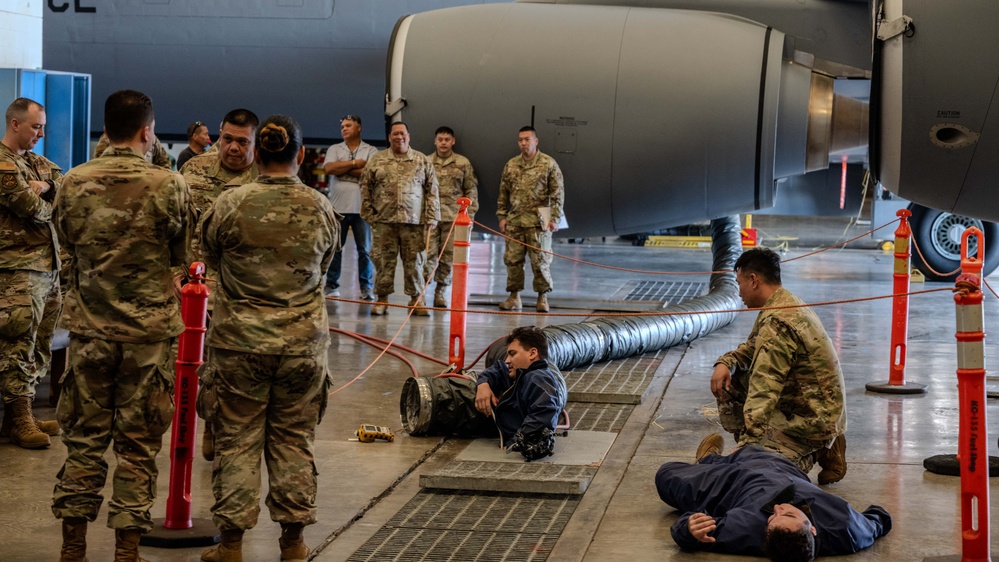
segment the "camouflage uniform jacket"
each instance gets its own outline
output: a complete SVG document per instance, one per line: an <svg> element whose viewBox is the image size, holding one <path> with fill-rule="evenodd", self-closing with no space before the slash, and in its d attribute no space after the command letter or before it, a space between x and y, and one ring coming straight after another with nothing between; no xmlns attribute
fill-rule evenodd
<svg viewBox="0 0 999 562"><path fill-rule="evenodd" d="M843 373L833 344L813 310L807 307L763 310L759 314L748 339L734 350L721 356L717 361L733 371L737 368L748 372L747 395L744 410L746 432L738 446L760 442L768 426L778 430L791 437L821 441L834 438L847 430ZM804 303L784 288L780 288L765 302L764 307L799 305Z"/></svg>
<svg viewBox="0 0 999 562"><path fill-rule="evenodd" d="M154 134L154 140L153 144L144 156L145 160L163 168L172 169L171 158L157 137ZM94 151L94 158L102 156L110 145L110 141L106 134L102 134L98 141Z"/></svg>
<svg viewBox="0 0 999 562"><path fill-rule="evenodd" d="M223 190L253 182L258 177L258 169L255 162L248 168L240 172L233 172L222 166L220 157L217 151L213 153L206 152L191 158L182 168L181 172L190 188L193 203L199 214L205 213L211 206Z"/></svg>
<svg viewBox="0 0 999 562"><path fill-rule="evenodd" d="M329 343L329 326L323 291L324 276L339 245L339 216L325 196L305 185L296 177L261 176L254 182L224 191L198 225L198 235L207 265L220 273L208 344L213 347L261 354L308 355L325 350Z"/></svg>
<svg viewBox="0 0 999 562"><path fill-rule="evenodd" d="M42 156L29 151L22 156L0 142L0 269L25 270L47 272L58 270L60 266L57 238L51 223L52 206L51 202L62 181L61 167ZM41 196L35 194L28 184L30 180L49 181L51 188Z"/></svg>
<svg viewBox="0 0 999 562"><path fill-rule="evenodd" d="M440 221L439 188L434 168L427 156L411 148L405 155L395 156L390 147L379 152L368 161L360 179L361 203L360 216L369 223L425 224Z"/></svg>
<svg viewBox="0 0 999 562"><path fill-rule="evenodd" d="M456 200L461 197L468 197L472 202L468 208L469 215L473 217L478 208L478 181L470 161L465 157L454 152L446 158L442 158L435 152L430 158L434 167L439 186L440 210L440 222L453 222L456 218L460 208Z"/></svg>
<svg viewBox="0 0 999 562"><path fill-rule="evenodd" d="M62 325L72 333L114 341L137 343L156 342L178 335L184 328L173 286L174 277L186 271L193 218L188 189L180 175L145 161L141 154L130 148L109 148L101 157L73 168L66 175L54 202L53 219L61 243L72 257Z"/></svg>
<svg viewBox="0 0 999 562"><path fill-rule="evenodd" d="M506 219L508 226L521 227L537 227L541 224L537 208L547 206L551 208L551 219L557 223L563 216L564 182L561 170L553 158L539 151L531 161L526 161L521 154L509 160L502 171L496 217L500 220Z"/></svg>

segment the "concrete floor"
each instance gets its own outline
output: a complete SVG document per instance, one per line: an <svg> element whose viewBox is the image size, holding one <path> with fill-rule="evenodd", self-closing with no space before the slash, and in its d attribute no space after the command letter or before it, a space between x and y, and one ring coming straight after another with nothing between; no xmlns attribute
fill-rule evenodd
<svg viewBox="0 0 999 562"><path fill-rule="evenodd" d="M956 452L958 426L953 299L948 291L912 297L907 380L929 385L923 396L889 396L865 392L865 382L887 380L890 299L817 307L817 311L839 351L847 378L849 476L828 489L846 498L859 510L874 502L885 507L895 518L892 532L852 560L919 560L924 557L961 553L959 479L925 472L921 460L931 455ZM560 561L724 560L737 558L680 552L670 538L668 528L678 515L658 499L652 479L663 461L690 460L701 437L720 430L707 384L714 358L743 340L755 317L742 313L731 326L667 353L642 399L631 415L546 559ZM346 560L419 492L419 475L444 467L469 441L405 435L399 420L399 392L410 371L400 360L385 355L360 378L331 397L327 417L319 427L316 446L320 485L318 523L305 531L308 544L319 550L313 559L326 562ZM50 513L51 492L65 453L57 437L49 450L28 451L0 444L0 562L58 559L60 526ZM784 285L810 303L890 294L892 258L864 239L861 249L834 250L785 265ZM368 305L330 302L331 326L397 341L437 357L445 357L449 325L447 312L407 321L403 309L392 309L388 317L370 317ZM633 247L616 239L582 244L556 243L554 252L593 262L646 270L698 271L710 268L709 251ZM632 281L661 280L665 277L600 269L557 259L553 268L557 285L554 298L610 299ZM536 316L528 306L524 315L469 314L466 345L471 358L515 325L534 323L542 326L581 320L557 315L567 309L552 308L553 315ZM472 243L471 293L499 298L504 294L503 242L495 240ZM334 335L329 357L336 389L346 384L372 363L379 352L350 338ZM259 525L245 535L244 560L277 560L279 528L263 510ZM838 238L846 220L785 222L775 217L755 217L755 226L771 231L820 230L828 242ZM210 464L199 458L193 464L194 517L211 517ZM114 535L105 526L105 509L88 535L90 561L111 560ZM350 440L360 423L387 425L396 430L395 443L359 443ZM153 562L197 561L201 548L165 549L143 547L143 556ZM164 517L170 457L166 446L160 457L161 474L153 517ZM353 246L345 255L344 298L357 297ZM437 374L439 365L409 355L422 374ZM994 315L986 320L987 334L999 327ZM987 345L988 363L995 363L995 347ZM390 302L404 304L407 298L399 291ZM51 419L52 410L38 408L35 413ZM792 247L787 258L811 250ZM987 312L995 309L995 298L987 296ZM473 559L455 550L453 560ZM987 413L996 416L996 404L990 401ZM533 552L533 560L545 559L545 552ZM505 559L494 552L480 559ZM486 314L496 308L477 306Z"/></svg>

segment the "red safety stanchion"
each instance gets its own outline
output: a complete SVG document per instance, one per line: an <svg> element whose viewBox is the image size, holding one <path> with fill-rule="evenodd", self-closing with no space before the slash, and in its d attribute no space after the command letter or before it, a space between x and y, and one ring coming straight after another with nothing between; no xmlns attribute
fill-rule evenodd
<svg viewBox="0 0 999 562"><path fill-rule="evenodd" d="M958 454L956 458L961 479L961 496L962 556L933 557L924 560L960 560L964 562L990 562L989 465L985 382L984 329L983 296L981 289L982 260L968 255L968 240L971 235L978 238L978 256L984 256L984 237L981 230L973 227L966 230L962 238L962 272L957 278L955 299L956 309L957 369L960 414Z"/></svg>
<svg viewBox="0 0 999 562"><path fill-rule="evenodd" d="M207 304L210 291L204 282L205 264L196 261L190 267L190 281L181 289L181 313L186 329L179 337L176 363L175 398L175 411L172 425L170 483L165 518L149 533L142 536L141 544L158 547L181 548L212 545L220 541L220 537L213 523L207 519L192 519L191 514L191 474L194 455L197 422L195 402L198 390L198 377L196 371L203 361L205 334L207 330Z"/></svg>
<svg viewBox="0 0 999 562"><path fill-rule="evenodd" d="M468 290L467 283L472 225L472 221L467 211L468 207L472 202L469 198L463 197L456 200L460 208L454 223L453 235L454 239L452 297L450 320L450 333L448 350L449 360L455 371L463 370L465 355L466 313L468 298Z"/></svg>
<svg viewBox="0 0 999 562"><path fill-rule="evenodd" d="M926 385L905 382L905 370L909 305L908 293L910 289L910 263L911 259L910 244L912 233L907 219L912 213L906 209L902 209L897 212L899 225L895 232L895 241L893 294L892 321L889 378L888 382L872 382L865 384L868 391L893 394L920 394L926 392Z"/></svg>

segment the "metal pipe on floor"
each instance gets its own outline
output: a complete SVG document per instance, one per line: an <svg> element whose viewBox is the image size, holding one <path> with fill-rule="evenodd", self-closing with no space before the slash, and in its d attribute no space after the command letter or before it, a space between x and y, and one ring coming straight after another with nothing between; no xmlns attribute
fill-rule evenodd
<svg viewBox="0 0 999 562"><path fill-rule="evenodd" d="M603 317L574 324L550 326L543 329L549 339L549 361L563 370L663 349L704 336L733 322L737 313L714 311L739 309L741 305L733 267L742 250L739 216L730 216L712 220L711 225L713 262L708 294L664 308L663 312L678 312L686 314L667 316ZM504 357L506 348L505 339L495 341L487 353L487 366Z"/></svg>

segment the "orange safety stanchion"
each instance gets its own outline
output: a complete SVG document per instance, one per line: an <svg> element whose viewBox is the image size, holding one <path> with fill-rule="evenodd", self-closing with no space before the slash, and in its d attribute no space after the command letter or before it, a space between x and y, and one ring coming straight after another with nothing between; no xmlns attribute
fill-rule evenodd
<svg viewBox="0 0 999 562"><path fill-rule="evenodd" d="M926 385L905 382L905 369L907 338L907 326L909 309L910 271L911 254L909 249L912 233L907 219L912 213L907 209L902 209L897 212L899 225L895 232L894 274L893 296L891 343L889 378L888 382L873 382L865 384L868 391L895 394L920 394L926 392Z"/></svg>
<svg viewBox="0 0 999 562"><path fill-rule="evenodd" d="M981 288L982 259L968 256L968 239L972 236L978 237L978 255L984 257L984 236L980 229L972 227L965 231L962 238L962 272L956 282L957 293L955 294L957 331L959 408L960 413L958 458L961 474L962 535L962 561L990 561L989 498L989 468L985 378L983 294Z"/></svg>
<svg viewBox="0 0 999 562"><path fill-rule="evenodd" d="M925 558L923 562L936 561L987 562L991 560L990 551L989 476L993 460L988 455L987 414L986 410L983 294L981 290L982 259L984 255L984 235L977 227L966 229L962 237L961 273L956 280L955 290L958 388L959 396L959 437L957 457L942 455L924 460L924 468L943 474L959 473L961 480L961 505L962 555ZM978 257L968 256L968 240L972 236L978 237Z"/></svg>
<svg viewBox="0 0 999 562"><path fill-rule="evenodd" d="M153 531L143 536L140 543L150 546L180 548L211 545L219 542L220 538L213 523L206 519L191 519L191 475L197 425L195 402L198 391L198 377L196 371L203 361L205 334L207 330L207 305L210 289L204 284L205 264L196 261L190 267L190 281L181 289L181 314L186 328L179 338L176 366L177 374L175 384L175 410L172 428L170 482L165 518L160 529L157 525Z"/></svg>
<svg viewBox="0 0 999 562"><path fill-rule="evenodd" d="M460 371L464 368L466 325L466 313L468 297L467 283L472 225L472 221L466 210L471 203L469 198L463 197L456 200L460 208L454 223L454 247L452 273L453 277L452 288L452 299L450 321L450 333L448 351L450 364L454 365L454 371Z"/></svg>

